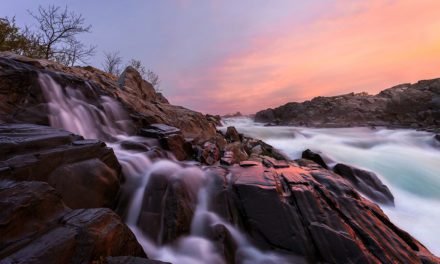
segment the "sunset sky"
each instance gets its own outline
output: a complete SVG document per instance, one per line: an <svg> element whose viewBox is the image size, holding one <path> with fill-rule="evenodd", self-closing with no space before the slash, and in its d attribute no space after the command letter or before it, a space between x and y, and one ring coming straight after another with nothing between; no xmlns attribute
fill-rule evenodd
<svg viewBox="0 0 440 264"><path fill-rule="evenodd" d="M81 37L84 42L97 45L99 51L89 63L100 68L104 51L120 51L126 62L131 58L141 59L145 65L158 73L162 80L161 88L166 97L173 103L206 113L221 114L236 112L251 113L270 107L275 107L291 101L303 101L319 95L323 96L365 91L373 93L400 83L440 77L440 0L341 1L243 0L237 1L193 0L135 0L70 1L1 0L0 16L15 16L19 25L32 25L33 21L26 10L36 10L39 4L46 6L51 3L66 5L72 10L82 14L93 27L93 33Z"/></svg>

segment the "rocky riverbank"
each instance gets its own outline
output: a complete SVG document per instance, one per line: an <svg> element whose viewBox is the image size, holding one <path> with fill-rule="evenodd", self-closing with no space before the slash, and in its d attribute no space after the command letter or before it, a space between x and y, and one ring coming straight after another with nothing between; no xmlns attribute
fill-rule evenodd
<svg viewBox="0 0 440 264"><path fill-rule="evenodd" d="M288 125L318 127L339 127L362 126L374 126L403 127L417 129L422 129L435 132L439 132L440 124L440 79L434 79L430 80L423 80L413 84L401 84L382 91L376 95L369 95L365 93L352 93L338 96L326 97L316 97L311 100L300 103L296 102L291 102L273 109L268 109L257 112L255 116L255 121L279 125Z"/></svg>
<svg viewBox="0 0 440 264"><path fill-rule="evenodd" d="M208 116L180 107L172 105L135 71L129 67L118 79L93 68L68 68L43 60L34 60L9 54L0 54L0 263L160 263L147 258L161 258L162 254L150 254L151 247L167 247L169 254L185 253L185 257L169 257L179 264L189 257L203 261L206 254L213 263L386 263L440 263L439 259L410 235L393 224L376 203L393 205L393 196L374 174L340 163L332 172L317 154L307 152L303 159L292 161L268 144L241 134L232 126L223 133L215 129L220 120L214 116ZM49 97L46 85L55 87ZM190 237L192 243L184 243Z"/></svg>

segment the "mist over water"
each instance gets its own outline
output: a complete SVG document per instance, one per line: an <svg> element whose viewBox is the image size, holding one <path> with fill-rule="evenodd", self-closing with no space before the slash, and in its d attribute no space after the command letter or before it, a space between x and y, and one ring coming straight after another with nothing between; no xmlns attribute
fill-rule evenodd
<svg viewBox="0 0 440 264"><path fill-rule="evenodd" d="M315 152L319 152L330 166L340 163L349 164L375 172L390 189L395 198L395 207L381 205L381 207L394 223L418 239L436 255L440 255L440 143L435 141L433 133L404 129L393 130L382 128L308 128L302 127L268 126L254 122L249 118L230 118L223 121L224 125L223 130L228 126L235 126L239 132L251 137L261 139L282 151L292 159L300 158L302 151L308 148Z"/></svg>

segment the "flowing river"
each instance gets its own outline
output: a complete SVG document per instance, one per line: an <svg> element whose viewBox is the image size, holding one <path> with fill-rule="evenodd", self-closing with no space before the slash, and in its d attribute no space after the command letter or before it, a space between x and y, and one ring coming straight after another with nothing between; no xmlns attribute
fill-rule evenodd
<svg viewBox="0 0 440 264"><path fill-rule="evenodd" d="M267 127L262 124L256 123L249 118L231 118L223 120L224 125L221 129L225 131L227 126L235 126L239 132L251 137L260 139L282 151L291 159L300 158L303 150L310 149L321 154L330 166L339 163L346 163L375 172L390 189L395 198L395 207L380 206L393 222L419 240L435 254L440 256L440 142L435 141L433 133L406 129L364 128L314 128L275 126Z"/></svg>
<svg viewBox="0 0 440 264"><path fill-rule="evenodd" d="M211 178L205 171L203 167L193 166L178 162L172 159L150 160L146 153L127 150L121 146L121 142L126 141L138 142L154 147L154 139L149 139L129 135L131 124L127 115L117 101L108 96L98 94L93 88L92 84L86 83L84 91L73 87L64 87L60 85L50 76L46 74L39 74L39 81L49 107L49 119L51 126L67 130L89 139L97 138L105 141L114 151L121 165L126 181L122 187L122 196L128 197L128 208L122 208L127 211L126 223L133 232L149 258L179 264L202 264L206 263L217 264L227 263L222 254L215 246L215 241L211 241L208 236L210 229L220 224L226 228L231 235L237 248L235 259L237 263L250 264L275 264L292 263L292 257L286 258L273 252L264 252L253 246L243 232L223 219L209 208L211 196L210 191ZM179 238L172 243L164 244L153 239L138 226L138 221L144 200L144 196L152 175L159 175L187 182L186 186L197 196L197 203L191 225L190 234ZM294 263L303 263L300 258ZM160 227L159 233L163 232L162 227Z"/></svg>
<svg viewBox="0 0 440 264"><path fill-rule="evenodd" d="M122 148L120 142L128 140L145 144L154 144L144 138L132 136L127 133L131 126L129 119L119 103L111 97L97 94L91 85L84 91L70 87L62 87L48 75L43 74L39 76L42 89L49 104L50 114L49 119L52 126L80 134L86 138L98 138L105 141L112 147L122 166L126 181L123 186L123 195L127 196L128 204L126 222L132 230L150 258L181 264L204 263L221 264L226 262L221 253L216 250L215 243L208 238L207 233L212 226L220 224L227 228L237 246L236 263L292 263L274 252L264 252L254 247L240 230L217 215L209 209L210 193L210 178L202 167L192 166L167 159L153 161L149 159L145 153L130 151ZM435 254L440 255L440 144L434 141L432 134L418 131L359 128L319 129L291 127L266 127L246 118L225 119L223 129L230 125L235 126L240 132L252 137L261 139L283 151L292 159L299 158L302 151L308 148L321 153L330 165L339 162L351 164L376 172L395 196L395 207L382 207L392 221L424 243ZM192 221L190 234L168 244L153 240L139 228L138 221L145 193L151 175L166 175L186 181L198 198L195 214Z"/></svg>

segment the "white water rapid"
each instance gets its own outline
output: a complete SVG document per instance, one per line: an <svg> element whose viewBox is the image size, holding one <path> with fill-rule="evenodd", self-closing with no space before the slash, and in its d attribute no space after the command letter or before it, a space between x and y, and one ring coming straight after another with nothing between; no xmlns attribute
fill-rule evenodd
<svg viewBox="0 0 440 264"><path fill-rule="evenodd" d="M275 127L267 127L262 124L254 123L250 118L231 118L224 121L223 131L228 126L235 126L239 132L251 137L260 139L282 151L293 159L301 158L301 152L308 148L313 151L322 153L329 165L334 165L338 162L349 164L375 172L390 189L395 198L395 207L380 206L393 222L419 240L435 254L440 256L440 142L435 141L433 133L404 129L397 129L393 130L382 128L312 128L279 126Z"/></svg>
<svg viewBox="0 0 440 264"><path fill-rule="evenodd" d="M221 218L209 209L210 191L210 179L202 168L180 164L174 161L169 160L151 161L145 153L131 151L123 148L119 142L130 141L148 143L145 138L130 136L126 131L130 130L131 125L127 115L117 101L107 96L100 96L94 92L93 88L89 83L85 85L86 91L82 91L76 87L62 87L50 75L40 74L39 80L46 99L50 106L50 115L49 119L52 126L64 129L83 136L89 139L97 138L106 141L108 145L112 147L123 169L123 173L127 179L122 188L125 195L129 197L127 218L126 222L133 232L149 257L153 259L170 262L176 264L194 264L201 263L221 264L226 262L222 254L216 250L214 242L209 240L206 235L207 230L217 224L222 224L228 230L237 246L237 252L235 258L237 263L252 264L265 263L290 263L292 262L272 252L263 252L252 246L245 236L235 227ZM155 174L166 175L191 181L191 186L200 186L196 189L198 200L195 215L192 222L190 235L182 237L170 244L158 245L145 235L137 225L137 221L141 210L144 192L149 183L150 176Z"/></svg>

